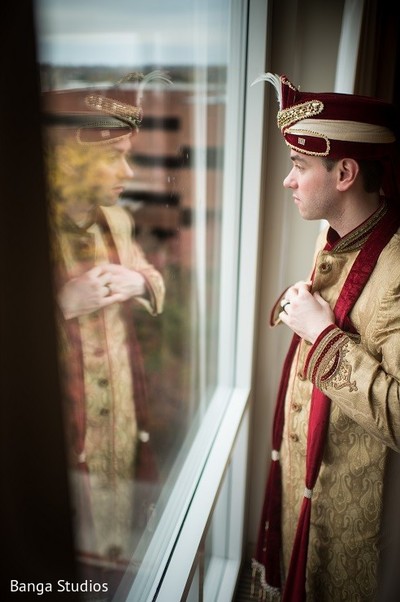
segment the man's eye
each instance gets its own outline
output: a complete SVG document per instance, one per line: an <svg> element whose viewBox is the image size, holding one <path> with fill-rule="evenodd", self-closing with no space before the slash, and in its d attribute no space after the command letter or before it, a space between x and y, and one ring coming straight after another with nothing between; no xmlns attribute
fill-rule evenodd
<svg viewBox="0 0 400 602"><path fill-rule="evenodd" d="M106 161L111 162L116 161L118 158L118 154L112 151L110 151L106 153L105 156Z"/></svg>

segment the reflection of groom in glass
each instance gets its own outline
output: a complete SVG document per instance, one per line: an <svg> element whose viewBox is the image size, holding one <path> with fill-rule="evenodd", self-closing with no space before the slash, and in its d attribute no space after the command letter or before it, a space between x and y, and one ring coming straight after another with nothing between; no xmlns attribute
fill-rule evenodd
<svg viewBox="0 0 400 602"><path fill-rule="evenodd" d="M117 203L127 179L134 176L127 160L141 120L141 107L129 101L133 91L122 86L106 92L79 90L48 94L44 107L53 122L48 136L51 207L53 218L57 297L60 319L60 353L61 371L65 386L66 415L77 546L80 561L102 569L124 569L133 553L133 529L143 528L150 513L149 500L139 497L137 481L153 481L156 473L150 450L144 382L141 359L134 332L132 300L156 316L163 310L164 284L160 273L149 263L133 238L131 217ZM107 581L106 572L93 575ZM51 102L50 110L46 110L46 101Z"/></svg>

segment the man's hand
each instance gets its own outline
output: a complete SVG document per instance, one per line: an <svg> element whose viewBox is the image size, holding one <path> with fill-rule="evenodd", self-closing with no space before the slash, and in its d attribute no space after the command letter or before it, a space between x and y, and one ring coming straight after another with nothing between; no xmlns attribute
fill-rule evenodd
<svg viewBox="0 0 400 602"><path fill-rule="evenodd" d="M109 264L109 265L103 267L105 268L109 277L108 283L113 294L117 294L121 295L121 299L124 301L132 297L145 295L146 289L146 285L145 280L141 273L127 268L119 264Z"/></svg>
<svg viewBox="0 0 400 602"><path fill-rule="evenodd" d="M87 314L117 302L122 302L133 296L142 295L145 291L145 281L141 274L117 264L107 264L94 267L80 276L69 280L60 291L58 295L58 301L65 318L69 319Z"/></svg>
<svg viewBox="0 0 400 602"><path fill-rule="evenodd" d="M279 315L280 320L284 323L303 339L311 343L315 342L321 332L330 325L335 323L334 314L328 303L324 300L318 292L310 293L311 283L301 281L289 288L281 302L282 310Z"/></svg>

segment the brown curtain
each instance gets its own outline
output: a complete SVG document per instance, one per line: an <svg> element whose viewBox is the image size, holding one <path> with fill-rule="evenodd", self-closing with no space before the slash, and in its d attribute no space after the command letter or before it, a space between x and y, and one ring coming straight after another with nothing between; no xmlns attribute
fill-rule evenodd
<svg viewBox="0 0 400 602"><path fill-rule="evenodd" d="M400 13L398 5L389 0L365 0L357 69L355 85L355 93L374 97L398 104L400 100L399 87L399 35Z"/></svg>
<svg viewBox="0 0 400 602"><path fill-rule="evenodd" d="M365 0L363 20L355 85L355 93L371 96L393 103L400 109L400 97L399 36L400 30L399 7L397 3L392 4L386 0ZM386 479L395 485L391 493L391 497L386 496L384 503L382 538L383 545L380 553L381 557L379 578L380 584L377 602L398 602L400 594L400 573L399 568L400 546L400 523L398 510L400 502L400 455L392 452L386 467Z"/></svg>
<svg viewBox="0 0 400 602"><path fill-rule="evenodd" d="M1 131L0 144L0 186L2 202L0 225L0 440L1 523L0 538L3 552L0 585L0 599L5 601L17 599L36 600L35 593L20 594L10 586L22 587L29 583L51 583L53 590L46 600L68 602L80 599L75 593L57 592L57 579L76 581L72 530L61 407L61 397L57 375L56 340L44 181L44 168L42 163L38 75L36 60L33 0L22 3L6 3L2 8L2 27L0 39L0 51L2 92L0 96Z"/></svg>

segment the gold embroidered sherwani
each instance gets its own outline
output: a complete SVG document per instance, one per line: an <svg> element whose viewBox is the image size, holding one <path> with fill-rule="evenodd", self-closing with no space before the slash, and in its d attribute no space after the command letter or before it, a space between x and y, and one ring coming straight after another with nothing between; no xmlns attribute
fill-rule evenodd
<svg viewBox="0 0 400 602"><path fill-rule="evenodd" d="M280 452L283 478L283 502L282 516L284 571L288 568L297 522L304 493L307 429L313 383L332 400L329 426L321 468L313 494L306 582L307 598L311 602L336 601L376 601L379 555L382 544L381 527L384 494L389 496L390 483L385 481L384 474L393 452L400 452L400 237L398 231L383 250L372 274L350 314L350 318L358 334L350 335L334 327L312 346L302 340L297 350L291 369L285 404L285 421L282 445ZM373 226L373 218L342 239L334 251L325 251L326 231L319 237L315 262L313 288L333 307L359 251L358 236ZM280 309L277 303L275 321Z"/></svg>
<svg viewBox="0 0 400 602"><path fill-rule="evenodd" d="M83 376L83 402L86 408L77 410L85 414L85 425L74 424L74 418L66 417L72 432L79 431L82 439L70 452L72 456L72 479L76 518L77 547L83 556L107 559L109 563L125 561L131 557L135 516L134 499L135 459L138 441L147 441L148 433L140 431L137 422L131 364L135 359L130 352L127 326L121 303L115 303L102 309L77 318L80 335L73 340L67 336L68 327L65 322L60 324L62 333L61 370L65 370L73 382L81 367ZM134 299L155 316L163 310L164 286L161 275L146 259L132 237L132 222L125 210L118 206L101 208L102 217L122 265L139 272L144 276L147 287L147 296ZM58 245L67 279L80 275L95 265L113 262L109 239L97 221L84 231L68 220L64 220L57 231ZM79 361L77 352L78 343L81 347L82 366L65 366L63 362ZM79 382L66 384L72 390L79 387Z"/></svg>

